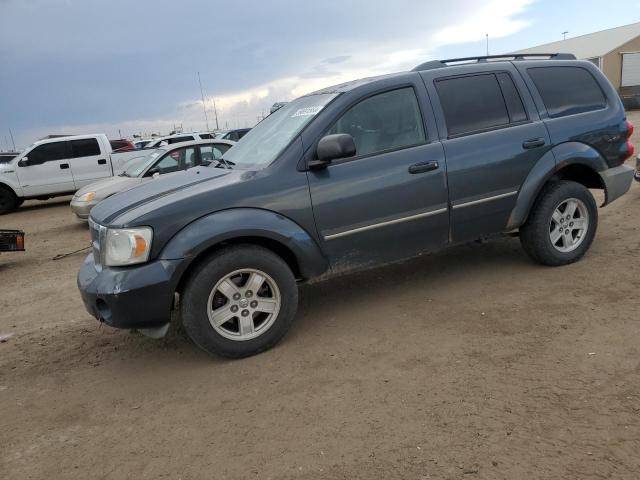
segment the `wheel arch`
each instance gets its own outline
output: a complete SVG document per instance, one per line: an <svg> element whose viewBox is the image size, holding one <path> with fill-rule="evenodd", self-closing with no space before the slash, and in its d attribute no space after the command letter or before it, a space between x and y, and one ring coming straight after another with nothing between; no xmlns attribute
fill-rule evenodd
<svg viewBox="0 0 640 480"><path fill-rule="evenodd" d="M176 290L180 291L191 272L200 261L219 250L231 245L246 244L258 245L275 253L285 261L298 279L309 279L325 272L329 265L316 242L304 229L292 220L272 211L249 208L238 208L221 211L196 220L177 233L162 250L159 259L172 259L181 258L185 260L176 283Z"/></svg>
<svg viewBox="0 0 640 480"><path fill-rule="evenodd" d="M583 185L588 188L605 190L605 197L607 193L607 186L600 173L609 168L604 159L597 150L590 146L579 142L568 142L557 146L547 152L536 164L527 177L520 189L516 205L512 211L507 226L507 230L512 230L519 227L525 223L536 201L546 185L562 180L574 181ZM607 203L606 199L603 205Z"/></svg>

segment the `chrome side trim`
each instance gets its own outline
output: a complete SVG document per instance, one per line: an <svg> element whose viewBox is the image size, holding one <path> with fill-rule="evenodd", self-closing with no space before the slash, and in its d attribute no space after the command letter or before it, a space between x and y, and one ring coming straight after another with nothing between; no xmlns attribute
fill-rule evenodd
<svg viewBox="0 0 640 480"><path fill-rule="evenodd" d="M489 197L487 197L472 201L453 205L453 210L466 207L483 203L495 200L512 196L517 195L518 191L509 192Z"/></svg>
<svg viewBox="0 0 640 480"><path fill-rule="evenodd" d="M448 212L448 207L438 209L409 216L378 223L365 226L329 235L324 236L324 240L330 240L374 229L417 219Z"/></svg>

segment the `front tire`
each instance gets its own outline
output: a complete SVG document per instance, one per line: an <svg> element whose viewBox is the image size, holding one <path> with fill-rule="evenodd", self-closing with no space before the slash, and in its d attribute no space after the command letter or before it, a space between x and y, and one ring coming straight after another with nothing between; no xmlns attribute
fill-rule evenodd
<svg viewBox="0 0 640 480"><path fill-rule="evenodd" d="M5 187L0 186L0 214L8 213L14 210L18 207L18 199L13 191Z"/></svg>
<svg viewBox="0 0 640 480"><path fill-rule="evenodd" d="M290 268L281 258L268 249L252 245L241 245L225 248L211 255L199 264L191 275L183 291L180 307L183 325L187 334L196 345L209 353L235 358L250 356L271 348L285 335L292 323L297 310L298 294L295 278Z"/></svg>
<svg viewBox="0 0 640 480"><path fill-rule="evenodd" d="M569 264L577 261L586 253L594 239L597 228L598 218L598 212L595 200L589 190L581 184L571 181L560 181L546 186L540 194L533 208L527 221L520 229L520 237L523 248L534 261L549 266L557 266Z"/></svg>

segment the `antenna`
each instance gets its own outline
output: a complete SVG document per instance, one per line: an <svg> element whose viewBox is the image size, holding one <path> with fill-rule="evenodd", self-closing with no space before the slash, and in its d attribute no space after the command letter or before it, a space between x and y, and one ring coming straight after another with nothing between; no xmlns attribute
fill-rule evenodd
<svg viewBox="0 0 640 480"><path fill-rule="evenodd" d="M197 72L200 89L201 93L201 97L203 105L204 115L205 115L206 127L207 131L210 131L208 122L208 118L205 101L201 82L200 74L201 73Z"/></svg>

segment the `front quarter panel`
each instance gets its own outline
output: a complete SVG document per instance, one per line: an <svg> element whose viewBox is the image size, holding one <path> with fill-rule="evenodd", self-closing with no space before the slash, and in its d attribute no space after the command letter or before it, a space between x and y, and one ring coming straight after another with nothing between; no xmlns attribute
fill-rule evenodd
<svg viewBox="0 0 640 480"><path fill-rule="evenodd" d="M328 268L328 263L317 244L310 234L292 220L282 215L272 211L254 208L234 208L214 213L196 220L177 233L168 243L158 257L163 260L169 260L183 258L187 260L183 268L187 267L196 257L210 248L222 242L243 237L258 237L276 241L286 247L294 253L303 278L312 278L325 272Z"/></svg>

